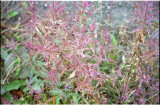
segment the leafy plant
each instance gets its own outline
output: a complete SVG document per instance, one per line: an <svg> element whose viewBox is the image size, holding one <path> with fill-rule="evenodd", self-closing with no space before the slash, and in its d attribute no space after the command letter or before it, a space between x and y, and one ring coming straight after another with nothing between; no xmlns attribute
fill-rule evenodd
<svg viewBox="0 0 160 105"><path fill-rule="evenodd" d="M159 81L157 73L159 70L158 66L159 62L159 47L158 26L157 15L159 11L155 5L156 2L145 1L133 2L134 10L133 19L124 27L121 26L119 33L113 33L113 23L112 10L116 4L116 2L109 2L111 7L109 16L107 21L109 25L109 29L105 27L99 27L95 18L93 18L94 10L96 10L96 2L90 2L86 1L80 2L72 2L75 8L70 8L70 12L67 12L67 6L70 6L69 2L62 2L58 1L54 2L45 2L45 6L47 6L49 10L44 10L38 7L38 2L34 1L29 2L23 2L22 5L26 11L23 15L23 21L18 27L17 25L13 32L14 40L10 41L9 46L1 48L1 56L4 61L3 78L4 78L2 91L3 95L1 99L4 103L19 103L26 104L30 103L45 104L116 104L157 104L159 99ZM20 99L13 98L9 92L15 89L21 89L24 93ZM135 22L138 26L128 34L128 27ZM20 13L14 11L8 15L8 18L12 18ZM8 40L7 36L4 40ZM7 95L11 97L6 98Z"/></svg>
<svg viewBox="0 0 160 105"><path fill-rule="evenodd" d="M9 12L8 19L9 19L17 15L18 15L19 12L18 11L14 11L10 13Z"/></svg>

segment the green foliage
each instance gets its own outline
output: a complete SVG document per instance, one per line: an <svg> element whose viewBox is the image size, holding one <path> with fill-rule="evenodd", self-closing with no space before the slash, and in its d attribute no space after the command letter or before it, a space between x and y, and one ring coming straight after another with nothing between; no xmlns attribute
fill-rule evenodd
<svg viewBox="0 0 160 105"><path fill-rule="evenodd" d="M78 103L78 99L77 98L78 94L74 94L73 96L73 100L76 104L77 105Z"/></svg>
<svg viewBox="0 0 160 105"><path fill-rule="evenodd" d="M5 35L2 35L2 40L5 40L6 39Z"/></svg>
<svg viewBox="0 0 160 105"><path fill-rule="evenodd" d="M15 36L17 40L18 41L22 40L21 39L19 35L18 36L18 32L17 32L13 34ZM17 25L16 27L18 27Z"/></svg>
<svg viewBox="0 0 160 105"><path fill-rule="evenodd" d="M9 13L8 18L9 19L19 14L19 12L17 11L11 11L13 12Z"/></svg>
<svg viewBox="0 0 160 105"><path fill-rule="evenodd" d="M32 85L33 86L31 86L33 90L37 90L39 93L41 90L40 86L41 87L44 88L43 80L39 79L35 79L35 80Z"/></svg>
<svg viewBox="0 0 160 105"><path fill-rule="evenodd" d="M115 47L117 45L117 41L114 35L111 34L110 36L112 37L112 41Z"/></svg>
<svg viewBox="0 0 160 105"><path fill-rule="evenodd" d="M12 90L17 89L21 86L24 86L26 84L25 81L26 80L16 80L12 82L5 86L4 89L5 91L9 91Z"/></svg>
<svg viewBox="0 0 160 105"><path fill-rule="evenodd" d="M15 72L15 78L19 78L20 75L23 68L24 67L19 67Z"/></svg>
<svg viewBox="0 0 160 105"><path fill-rule="evenodd" d="M80 19L75 26L76 28L72 27L73 29L73 40L68 39L66 41L64 35L62 38L58 33L57 37L55 33L54 39L50 38L53 34L44 37L41 32L36 32L40 37L40 39L37 38L36 34L33 34L34 32L28 37L20 37L22 32L17 31L15 30L22 27L17 23L13 31L14 41L19 44L13 49L13 47L8 48L4 45L1 49L1 57L4 61L4 67L2 70L3 81L5 81L2 85L1 93L3 98L8 99L11 104L15 101L10 92L12 90L19 89L24 92L20 99L18 99L14 104L28 104L32 103L35 104L39 103L39 99L34 98L36 95L40 95L42 99L42 104L43 104L50 99L55 98L48 103L57 104L101 104L112 104L116 103L125 104L136 103L136 104L153 103L158 99L156 94L160 94L158 90L159 85L157 85L158 81L159 74L154 71L159 69L158 68L159 61L153 61L158 55L158 43L154 43L154 41L148 39L147 33L145 27L141 32L137 31L135 35L137 35L139 39L127 39L127 33L125 38L116 39L116 34L110 34L112 41L112 45L106 46L102 46L108 44L108 38L105 42L105 35L100 34L103 28L101 26L100 30L96 30L97 34L92 37L96 39L95 43L92 43L89 38L85 37L90 33L94 33L95 31L88 32L84 33L84 39L78 39L78 31L83 31L83 29L78 29L85 24L85 31L89 30L88 25L92 24L91 27L94 28L94 25L91 18L82 21L80 20L88 15L88 14L80 11ZM149 46L152 48L150 49L157 48L152 54L147 54L150 56L142 56L145 51L150 51ZM13 11L8 15L8 19L12 18L18 15L18 11ZM2 36L5 41L11 40L10 39L11 34L7 34ZM105 60L105 58L114 59L117 63L110 62ZM23 2L22 6L27 9L27 2ZM112 26L113 23L108 20L103 20L107 23ZM92 59L83 56L86 55L94 55ZM153 24L152 30L157 29L156 24ZM145 38L144 42L143 44L141 40L141 36ZM26 42L30 42L27 46L21 44ZM106 49L108 47L113 47L114 45L114 50ZM54 30L59 29L59 24L57 24ZM54 42L50 46L49 47L50 40ZM37 91L32 96L30 92ZM40 25L38 22L33 29ZM133 42L129 47L128 41ZM6 81L9 81L10 83L6 85ZM51 32L47 30L51 27L47 27L46 31ZM66 29L70 29L69 24ZM86 47L81 49L81 45ZM104 99L108 99L106 103L104 101ZM34 6L34 2L30 7ZM49 25L44 23L46 27ZM96 44L97 38L99 42ZM52 47L52 51L48 50ZM43 25L40 23L43 30ZM65 80L69 77L72 77L67 80ZM43 41L41 44L39 40ZM48 44L46 46L44 41ZM61 14L57 14L58 17ZM120 42L124 40L124 43ZM15 57L16 54L19 57ZM155 63L152 65L149 63ZM148 65L151 65L149 69ZM60 28L64 25L62 24ZM76 40L74 43L74 38ZM141 80L143 82L140 84ZM108 29L106 33L109 31ZM27 48L30 47L31 49ZM57 51L55 50L60 49Z"/></svg>
<svg viewBox="0 0 160 105"><path fill-rule="evenodd" d="M38 54L35 54L33 57L33 63L35 61Z"/></svg>
<svg viewBox="0 0 160 105"><path fill-rule="evenodd" d="M29 76L31 72L31 70L32 68L27 65L24 65L22 70L21 73L22 71L21 76L20 74L18 78L24 78L29 77Z"/></svg>
<svg viewBox="0 0 160 105"><path fill-rule="evenodd" d="M58 105L60 103L60 99L61 99L59 95L57 95L56 98L56 105Z"/></svg>
<svg viewBox="0 0 160 105"><path fill-rule="evenodd" d="M2 96L3 100L10 102L7 104L12 103L14 102L14 99L11 94L7 93L6 93Z"/></svg>
<svg viewBox="0 0 160 105"><path fill-rule="evenodd" d="M18 103L24 104L28 104L28 103L23 96L22 98L21 98L14 103L16 104L20 104Z"/></svg>
<svg viewBox="0 0 160 105"><path fill-rule="evenodd" d="M59 94L63 93L63 91L58 89L54 89L56 90L52 90L51 93L55 95L59 95Z"/></svg>
<svg viewBox="0 0 160 105"><path fill-rule="evenodd" d="M24 8L28 8L26 7L28 6L26 2L23 2L22 5Z"/></svg>
<svg viewBox="0 0 160 105"><path fill-rule="evenodd" d="M6 52L5 49L1 48L1 56L4 61L8 56L7 50Z"/></svg>
<svg viewBox="0 0 160 105"><path fill-rule="evenodd" d="M27 86L29 86L34 83L37 79L38 75L36 75L32 78L31 79ZM33 75L32 72L31 75Z"/></svg>
<svg viewBox="0 0 160 105"><path fill-rule="evenodd" d="M15 62L18 61L14 58L16 57L13 57L13 54L9 54L5 60L4 65L6 69L5 70L8 75L12 70L13 70Z"/></svg>
<svg viewBox="0 0 160 105"><path fill-rule="evenodd" d="M115 60L115 56L111 53L109 55L110 58Z"/></svg>

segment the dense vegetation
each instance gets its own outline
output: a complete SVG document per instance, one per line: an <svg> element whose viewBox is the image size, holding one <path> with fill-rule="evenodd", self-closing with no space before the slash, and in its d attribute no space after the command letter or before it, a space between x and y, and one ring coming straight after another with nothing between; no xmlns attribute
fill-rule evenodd
<svg viewBox="0 0 160 105"><path fill-rule="evenodd" d="M159 103L159 18L159 7L155 6L157 2L144 1L146 2L132 2L133 6L133 12L132 19L124 26L119 27L118 33L113 33L112 18L112 8L116 2L110 2L110 13L109 17L106 17L109 27L103 27L98 23L96 23L93 14L96 9L95 2L74 2L75 10L71 9L68 13L66 6L70 5L66 2L44 2L48 10L44 10L38 7L36 2L22 2L20 7L24 9L20 22L8 25L2 21L12 21L17 20L20 16L18 11L11 11L7 14L3 14L3 10L1 13L1 38L1 48L1 100L3 104L46 104L116 104L154 104ZM129 27L133 24L137 24L136 28L130 30Z"/></svg>

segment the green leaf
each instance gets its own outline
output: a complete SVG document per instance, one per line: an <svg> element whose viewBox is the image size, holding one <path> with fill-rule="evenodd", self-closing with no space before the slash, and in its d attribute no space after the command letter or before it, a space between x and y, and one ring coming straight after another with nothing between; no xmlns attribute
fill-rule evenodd
<svg viewBox="0 0 160 105"><path fill-rule="evenodd" d="M28 84L27 87L29 86L37 79L38 75L35 75L32 79Z"/></svg>
<svg viewBox="0 0 160 105"><path fill-rule="evenodd" d="M15 81L14 81L5 86L4 90L7 91L8 91L12 90L17 89L21 86L25 85L25 80L17 80Z"/></svg>
<svg viewBox="0 0 160 105"><path fill-rule="evenodd" d="M43 88L44 87L43 80L39 79L35 79L35 80L31 87L33 87L31 88L38 91L36 92L40 92L41 90L40 86ZM41 81L42 81L42 82L41 83Z"/></svg>
<svg viewBox="0 0 160 105"><path fill-rule="evenodd" d="M111 34L110 37L111 35L112 41L115 47L117 45L117 41L114 35Z"/></svg>
<svg viewBox="0 0 160 105"><path fill-rule="evenodd" d="M86 17L86 15L83 11L83 17Z"/></svg>
<svg viewBox="0 0 160 105"><path fill-rule="evenodd" d="M122 103L128 103L133 100L129 99L127 100L126 100Z"/></svg>
<svg viewBox="0 0 160 105"><path fill-rule="evenodd" d="M97 81L96 80L92 80L91 85L96 85L97 83Z"/></svg>
<svg viewBox="0 0 160 105"><path fill-rule="evenodd" d="M24 65L22 71L21 70L21 75L18 77L21 78L29 77L31 69L33 68L27 65Z"/></svg>
<svg viewBox="0 0 160 105"><path fill-rule="evenodd" d="M15 62L15 66L17 63L17 65L21 65L20 64L21 59L19 58L17 58Z"/></svg>
<svg viewBox="0 0 160 105"><path fill-rule="evenodd" d="M114 59L114 55L110 53L111 54L108 54L111 59Z"/></svg>
<svg viewBox="0 0 160 105"><path fill-rule="evenodd" d="M4 70L8 73L7 74L11 72L13 69L13 68L16 61L14 56L13 58L13 54L9 54L9 55L5 60L4 64L6 69Z"/></svg>
<svg viewBox="0 0 160 105"><path fill-rule="evenodd" d="M110 68L106 66L104 67L100 67L100 70L105 71L109 69Z"/></svg>
<svg viewBox="0 0 160 105"><path fill-rule="evenodd" d="M87 105L89 105L89 104L85 98L81 98L86 102Z"/></svg>
<svg viewBox="0 0 160 105"><path fill-rule="evenodd" d="M22 97L20 100L22 104L27 104L28 99L26 102L25 98ZM18 104L19 104L19 103L18 102Z"/></svg>
<svg viewBox="0 0 160 105"><path fill-rule="evenodd" d="M67 104L70 103L70 102L72 98L72 93L70 93L68 92L64 98L63 96L62 102L63 100L63 104ZM66 98L67 98L67 99L66 100Z"/></svg>
<svg viewBox="0 0 160 105"><path fill-rule="evenodd" d="M20 25L18 24L16 24L16 29L20 27Z"/></svg>
<svg viewBox="0 0 160 105"><path fill-rule="evenodd" d="M127 66L125 65L124 63L121 67L121 70Z"/></svg>
<svg viewBox="0 0 160 105"><path fill-rule="evenodd" d="M76 104L78 104L78 101L76 95L75 96L74 94L73 99Z"/></svg>
<svg viewBox="0 0 160 105"><path fill-rule="evenodd" d="M17 32L13 34L16 38L18 36L18 32Z"/></svg>
<svg viewBox="0 0 160 105"><path fill-rule="evenodd" d="M73 95L73 99L76 104L78 104L78 99L80 96L80 95L76 93L74 94Z"/></svg>
<svg viewBox="0 0 160 105"><path fill-rule="evenodd" d="M15 77L18 78L21 73L21 72L23 68L21 67L20 67L16 70L15 75Z"/></svg>
<svg viewBox="0 0 160 105"><path fill-rule="evenodd" d="M28 8L26 7L28 6L26 2L23 2L22 5L24 8Z"/></svg>
<svg viewBox="0 0 160 105"><path fill-rule="evenodd" d="M17 15L18 15L19 12L18 11L14 11L10 13L9 12L8 19L9 19Z"/></svg>
<svg viewBox="0 0 160 105"><path fill-rule="evenodd" d="M19 42L20 40L20 36L18 36L18 32L17 32L13 34L16 38ZM16 25L16 27L17 27L17 26Z"/></svg>
<svg viewBox="0 0 160 105"><path fill-rule="evenodd" d="M56 105L59 104L60 98L59 94L56 98Z"/></svg>
<svg viewBox="0 0 160 105"><path fill-rule="evenodd" d="M39 72L35 71L35 73L37 73L40 77L45 78L43 77L47 77L48 74L45 72L40 70ZM43 75L43 76L42 77L42 75Z"/></svg>
<svg viewBox="0 0 160 105"><path fill-rule="evenodd" d="M26 59L26 61L25 59L21 65L23 65L31 59Z"/></svg>
<svg viewBox="0 0 160 105"><path fill-rule="evenodd" d="M2 47L1 50L1 56L4 61L8 56L7 50L6 52Z"/></svg>
<svg viewBox="0 0 160 105"><path fill-rule="evenodd" d="M2 39L6 40L4 39L6 39L5 35L2 35Z"/></svg>
<svg viewBox="0 0 160 105"><path fill-rule="evenodd" d="M33 57L33 60L34 62L38 54L37 52Z"/></svg>
<svg viewBox="0 0 160 105"><path fill-rule="evenodd" d="M51 94L52 92L55 96L56 95L63 93L61 90L55 89L57 90L52 90Z"/></svg>

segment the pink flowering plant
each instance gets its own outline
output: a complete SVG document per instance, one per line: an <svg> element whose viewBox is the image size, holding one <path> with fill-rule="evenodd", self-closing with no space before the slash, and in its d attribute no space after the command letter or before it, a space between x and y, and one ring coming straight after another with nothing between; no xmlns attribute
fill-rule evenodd
<svg viewBox="0 0 160 105"><path fill-rule="evenodd" d="M103 38L101 42L95 39L96 34L94 31L97 27L94 22L87 26L84 20L89 17L92 13L92 11L88 11L85 9L89 6L88 2L74 3L74 4L77 9L77 14L72 14L72 18L67 18L67 16L63 16L63 9L65 9L65 5L61 6L59 2L50 6L51 10L48 13L41 10L45 15L45 19L39 19L34 15L35 11L32 11L32 23L27 17L27 25L30 30L27 37L31 37L24 43L26 48L29 50L29 59L30 59L35 70L39 72L44 72L40 73L44 78L45 80L49 81L50 85L54 88L56 88L54 84L59 85L63 82L70 82L71 87L76 86L74 92L81 92L83 97L85 94L85 92L93 96L95 94L94 89L91 83L93 80L97 81L95 88L101 85L102 88L104 82L106 82L107 77L101 72L99 68L99 64L104 61L108 61L116 63L117 62L107 56L108 52L114 48L110 45L111 41L107 29L102 30L102 38ZM34 60L39 59L41 55L42 56L41 60L45 62L44 65L39 66ZM36 5L33 1L28 9L32 10L36 9ZM83 14L88 14L85 18ZM41 25L45 23L47 25Z"/></svg>
<svg viewBox="0 0 160 105"><path fill-rule="evenodd" d="M40 9L36 1L27 2L26 12L22 16L22 21L17 31L20 31L22 36L17 38L16 40L12 40L6 45L6 49L11 50L10 58L16 59L8 67L4 67L3 91L4 97L9 93L20 97L10 103L12 103L55 104L114 104L112 103L121 104L151 104L159 103L159 90L158 77L160 76L155 74L159 69L157 68L159 53L158 30L156 16L159 12L153 2L137 2L133 3L133 15L131 20L126 26L130 26L131 24L136 23L137 27L129 32L125 26L121 35L113 35L112 28L113 30L113 23L112 11L116 2L110 2L110 13L108 19L109 28L103 27L99 24L97 24L94 14L97 4L94 2L83 1L79 2L72 2L75 8L70 8L69 12L66 6L70 6L69 2L44 2L48 10ZM13 81L7 78L12 77L11 74L14 74L17 81ZM4 104L9 103L3 96L1 99ZM130 39L127 32L132 35L132 39ZM12 66L13 71L8 69ZM14 90L18 93L13 93L12 90ZM10 84L6 82L10 80ZM12 87L13 83L16 87Z"/></svg>

